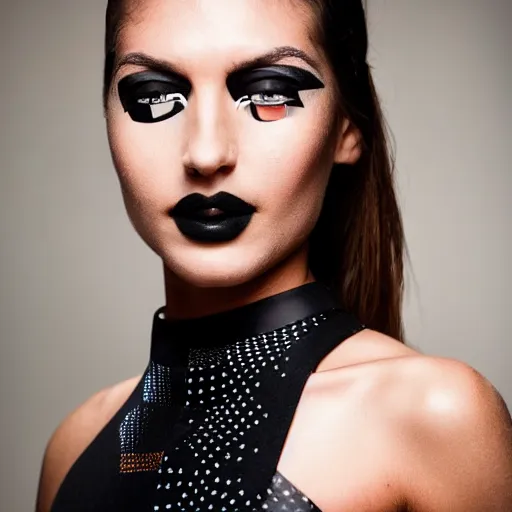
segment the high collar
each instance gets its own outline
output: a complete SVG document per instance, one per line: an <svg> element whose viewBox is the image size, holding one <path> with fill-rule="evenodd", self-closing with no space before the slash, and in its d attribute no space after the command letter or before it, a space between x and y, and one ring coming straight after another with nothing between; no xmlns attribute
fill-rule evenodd
<svg viewBox="0 0 512 512"><path fill-rule="evenodd" d="M247 338L278 329L307 317L336 308L337 305L331 290L321 283L313 282L259 300L227 311L197 318L173 321L164 318L165 305L161 307L154 313L152 333L151 359L156 362L167 363L171 357L179 357L180 353L184 357L189 348L217 348L233 344L238 340Z"/></svg>

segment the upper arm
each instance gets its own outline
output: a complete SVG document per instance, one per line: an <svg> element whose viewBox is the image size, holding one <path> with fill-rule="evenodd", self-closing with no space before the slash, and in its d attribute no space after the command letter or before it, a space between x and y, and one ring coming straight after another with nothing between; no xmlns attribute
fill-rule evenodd
<svg viewBox="0 0 512 512"><path fill-rule="evenodd" d="M413 501L419 511L454 512L501 512L512 510L512 421L508 410L502 398L490 382L468 365L454 360L435 359L427 370L428 382L421 404L417 409L410 431L414 455L415 467L411 468L409 483Z"/></svg>
<svg viewBox="0 0 512 512"><path fill-rule="evenodd" d="M48 512L65 477L74 463L86 448L114 415L119 408L133 390L140 378L139 376L98 392L69 415L55 430L48 443L44 454L37 497L36 512Z"/></svg>

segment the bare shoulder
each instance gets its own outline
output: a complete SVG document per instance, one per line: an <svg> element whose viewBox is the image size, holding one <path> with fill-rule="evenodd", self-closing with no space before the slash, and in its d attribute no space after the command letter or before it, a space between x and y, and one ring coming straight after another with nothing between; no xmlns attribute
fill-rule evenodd
<svg viewBox="0 0 512 512"><path fill-rule="evenodd" d="M490 512L512 510L512 422L509 411L502 397L490 381L468 364L454 359L435 357L425 357L403 366L402 376L414 383L409 392L409 406L405 412L402 432L413 455L412 464L421 470L421 478L415 478L404 482L412 501L418 503L420 509L440 511L467 512L485 510Z"/></svg>
<svg viewBox="0 0 512 512"><path fill-rule="evenodd" d="M378 361L408 356L418 356L422 354L419 351L391 337L369 329L364 329L341 343L321 361L316 370L318 373L333 370L340 370L356 365L366 365Z"/></svg>
<svg viewBox="0 0 512 512"><path fill-rule="evenodd" d="M133 391L141 378L140 375L102 390L95 394L69 414L54 431L46 447L40 476L37 503L37 512L46 512L50 510L51 505L64 478L74 463L86 448L115 414Z"/></svg>
<svg viewBox="0 0 512 512"><path fill-rule="evenodd" d="M439 512L477 512L483 510L494 512L512 510L512 422L509 411L502 397L490 381L470 365L452 358L417 356L390 362L394 376L387 375L393 384L383 402L393 411L396 421L390 424L393 429L391 435L399 436L401 446L405 446L407 466L401 466L399 474L404 494L415 510L435 510Z"/></svg>
<svg viewBox="0 0 512 512"><path fill-rule="evenodd" d="M367 444L373 437L380 440L372 449L373 467L381 465L396 484L397 495L414 510L435 510L441 512L503 511L512 509L512 422L509 411L502 397L490 381L470 365L455 359L425 355L392 339L371 331L362 331L339 346L335 365L313 375L310 389L312 397L324 397L329 410L338 407L342 424L347 425L349 421L358 421L355 436L361 435ZM340 442L338 450L330 450L337 459L341 461L349 448ZM322 403L314 398L311 404ZM365 422L357 420L359 413Z"/></svg>
<svg viewBox="0 0 512 512"><path fill-rule="evenodd" d="M390 445L403 454L394 471L404 495L414 509L458 512L497 511L512 510L512 422L509 411L502 397L490 381L470 365L456 359L423 355L419 353L408 354L376 359L360 365L359 372L353 372L351 378L361 383L366 381L362 388L365 392L360 394L363 403L376 414L375 419L392 418L383 422Z"/></svg>
<svg viewBox="0 0 512 512"><path fill-rule="evenodd" d="M500 426L511 425L510 414L502 397L489 380L467 363L451 358L426 355L389 337L374 331L365 330L348 340L345 352L339 351L335 367L320 373L318 383L333 381L332 392L343 391L343 387L336 386L336 382L364 382L368 400L377 402L385 407L397 406L396 412L403 411L398 417L407 421L411 427L442 427L448 429L478 421L488 421Z"/></svg>

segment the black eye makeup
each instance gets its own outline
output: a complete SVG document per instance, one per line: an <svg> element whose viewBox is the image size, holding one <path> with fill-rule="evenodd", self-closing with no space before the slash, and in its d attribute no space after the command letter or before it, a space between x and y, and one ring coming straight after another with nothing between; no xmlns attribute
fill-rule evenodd
<svg viewBox="0 0 512 512"><path fill-rule="evenodd" d="M304 107L298 92L305 90L325 88L324 84L310 72L296 66L284 65L273 65L267 67L237 71L228 76L226 83L229 92L236 104L237 108L249 108L254 119L263 122L277 121L287 116L289 107ZM190 83L182 77L157 71L144 71L129 75L121 79L118 84L119 97L124 110L128 113L133 121L144 123L154 123L168 119L176 115L186 107L192 87Z"/></svg>
<svg viewBox="0 0 512 512"><path fill-rule="evenodd" d="M155 71L145 71L129 75L121 79L118 84L119 97L124 110L129 114L132 120L143 123L153 123L169 119L183 110L187 104L187 100L191 90L190 84L186 81L177 77Z"/></svg>
<svg viewBox="0 0 512 512"><path fill-rule="evenodd" d="M230 93L239 108L244 107L249 107L252 115L256 120L265 122L276 121L287 117L288 107L305 107L299 96L298 91L325 88L324 84L310 72L296 66L284 65L274 65L268 67L236 72L229 76L227 80L227 86Z"/></svg>

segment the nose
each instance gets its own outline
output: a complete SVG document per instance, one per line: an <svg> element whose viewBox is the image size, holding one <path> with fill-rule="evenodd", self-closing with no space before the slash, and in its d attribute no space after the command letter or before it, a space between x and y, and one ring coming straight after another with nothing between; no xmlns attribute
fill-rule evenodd
<svg viewBox="0 0 512 512"><path fill-rule="evenodd" d="M189 175L200 175L204 177L209 177L220 171L224 172L232 170L236 162L236 150L231 116L228 102L231 98L222 98L213 92L209 94L197 95L190 99L187 109L187 124L183 162L185 170Z"/></svg>

